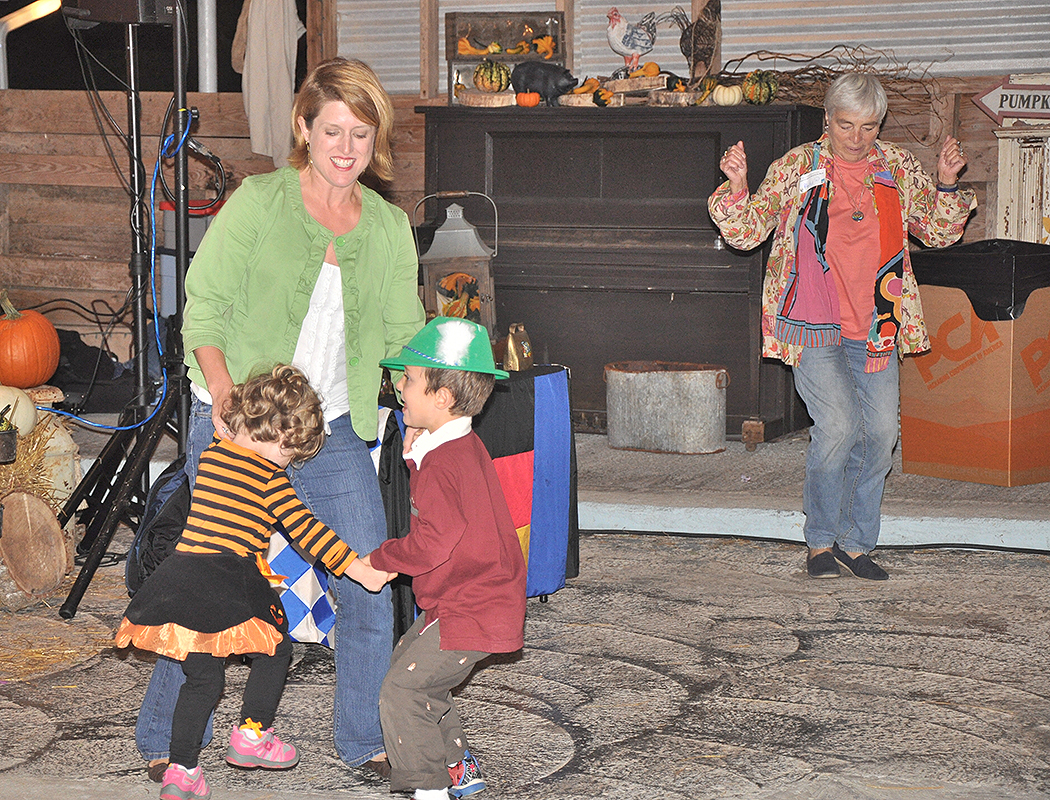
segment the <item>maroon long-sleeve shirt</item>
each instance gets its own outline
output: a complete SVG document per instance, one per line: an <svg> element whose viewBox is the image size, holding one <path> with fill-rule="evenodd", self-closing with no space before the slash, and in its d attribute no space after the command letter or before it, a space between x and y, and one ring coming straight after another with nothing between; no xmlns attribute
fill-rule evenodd
<svg viewBox="0 0 1050 800"><path fill-rule="evenodd" d="M526 595L526 568L520 545L499 480L487 450L473 431L447 442L426 454L419 469L409 460L412 513L410 532L405 538L387 540L369 556L374 568L411 575L417 604L427 613L427 623L439 619L442 650L470 650L491 653L512 652L522 648Z"/></svg>

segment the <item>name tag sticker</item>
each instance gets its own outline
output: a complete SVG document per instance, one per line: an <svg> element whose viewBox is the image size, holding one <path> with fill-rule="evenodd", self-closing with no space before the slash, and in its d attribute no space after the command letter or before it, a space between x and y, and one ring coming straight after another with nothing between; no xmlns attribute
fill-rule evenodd
<svg viewBox="0 0 1050 800"><path fill-rule="evenodd" d="M825 182L826 176L826 169L818 169L809 172L801 177L799 185L799 191L800 195L805 193L815 186L819 185Z"/></svg>

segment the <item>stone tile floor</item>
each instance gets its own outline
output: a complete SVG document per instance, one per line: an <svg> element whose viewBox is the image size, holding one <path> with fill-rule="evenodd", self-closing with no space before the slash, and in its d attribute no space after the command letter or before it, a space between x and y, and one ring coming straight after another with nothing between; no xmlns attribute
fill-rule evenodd
<svg viewBox="0 0 1050 800"><path fill-rule="evenodd" d="M1050 613L1050 559L1041 554L940 549L884 551L878 555L892 579L879 585L850 578L812 582L803 575L801 546L775 542L651 535L591 534L581 540L581 575L545 602L529 602L525 650L519 657L498 659L475 674L459 695L473 749L479 755L490 787L481 798L582 800L586 798L835 798L941 798L984 800L1050 797ZM110 649L107 642L126 604L120 566L100 569L72 622L59 619L56 606L0 613L0 797L101 798L157 797L134 748L133 725L151 666L146 655ZM286 773L239 772L222 763L224 741L211 744L202 757L216 799L388 798L386 783L340 764L331 743L332 659L324 648L299 645L276 726L303 751L301 765ZM217 719L223 729L235 715L247 669L231 665Z"/></svg>

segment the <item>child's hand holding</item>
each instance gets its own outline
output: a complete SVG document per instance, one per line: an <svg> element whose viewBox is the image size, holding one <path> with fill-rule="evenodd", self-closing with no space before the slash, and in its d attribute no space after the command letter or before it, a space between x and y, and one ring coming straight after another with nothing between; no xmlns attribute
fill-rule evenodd
<svg viewBox="0 0 1050 800"><path fill-rule="evenodd" d="M370 592L379 592L385 584L396 577L398 573L390 573L372 568L368 556L356 558L347 569L346 575L360 584Z"/></svg>
<svg viewBox="0 0 1050 800"><path fill-rule="evenodd" d="M425 429L406 426L406 430L403 441L403 455L408 455L416 439L423 433Z"/></svg>

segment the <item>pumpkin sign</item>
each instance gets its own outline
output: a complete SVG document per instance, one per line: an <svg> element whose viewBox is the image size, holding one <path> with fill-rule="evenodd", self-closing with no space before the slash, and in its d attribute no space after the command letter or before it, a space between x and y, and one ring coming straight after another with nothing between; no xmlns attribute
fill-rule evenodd
<svg viewBox="0 0 1050 800"><path fill-rule="evenodd" d="M13 306L5 290L0 290L0 307L3 313L0 317L0 384L24 389L42 384L53 375L58 366L60 347L58 335L52 323L38 312L30 310L20 312Z"/></svg>

